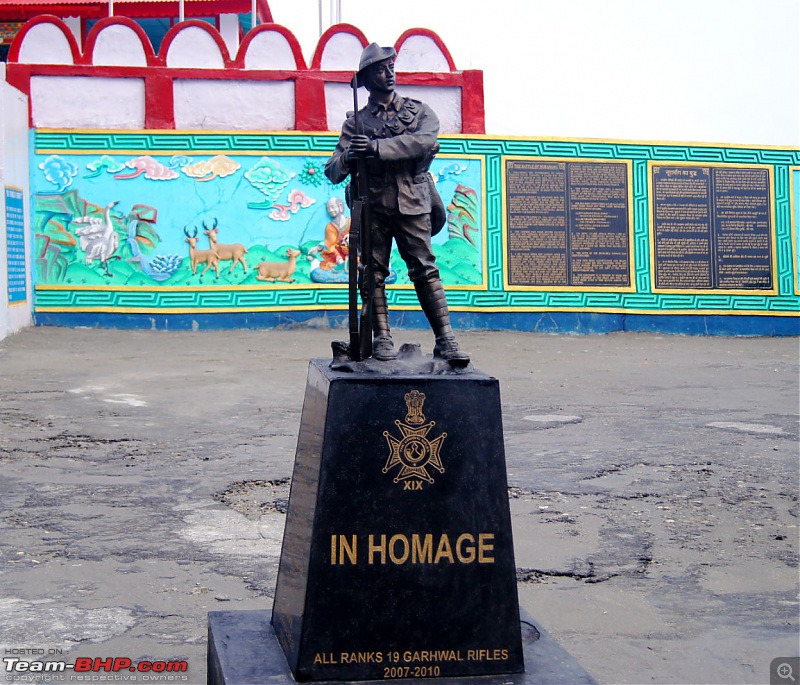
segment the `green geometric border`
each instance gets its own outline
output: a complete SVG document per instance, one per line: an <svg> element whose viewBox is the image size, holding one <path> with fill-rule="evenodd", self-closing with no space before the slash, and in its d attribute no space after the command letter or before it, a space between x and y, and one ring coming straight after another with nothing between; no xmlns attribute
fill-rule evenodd
<svg viewBox="0 0 800 685"><path fill-rule="evenodd" d="M796 292L797 265L792 243L789 167L800 165L800 150L690 144L516 139L481 136L440 136L441 153L477 155L484 157L486 174L487 291L448 290L448 303L454 311L539 311L616 312L659 314L682 313L794 315L800 312L800 297ZM634 225L635 293L596 292L505 291L503 287L502 185L501 160L506 155L537 157L585 158L632 161L633 173L632 204ZM770 165L774 174L777 295L718 294L653 294L650 263L650 237L647 162L653 160ZM35 309L41 311L178 312L204 311L223 312L347 308L346 288L285 288L172 290L168 288L107 288L71 289L36 287ZM112 151L161 152L169 151L275 153L331 152L336 144L337 134L211 132L105 132L36 130L32 141L35 152L81 152ZM413 290L389 289L390 303L397 308L419 308Z"/></svg>

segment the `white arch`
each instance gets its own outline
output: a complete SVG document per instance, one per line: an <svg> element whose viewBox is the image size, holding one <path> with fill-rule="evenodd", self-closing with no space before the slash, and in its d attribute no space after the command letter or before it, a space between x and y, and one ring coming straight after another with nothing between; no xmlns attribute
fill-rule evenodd
<svg viewBox="0 0 800 685"><path fill-rule="evenodd" d="M180 68L201 68L224 69L224 59L219 46L209 32L197 26L189 26L180 30L170 44L166 58L167 67Z"/></svg>
<svg viewBox="0 0 800 685"><path fill-rule="evenodd" d="M359 38L348 32L343 31L332 35L325 45L320 62L321 70L344 71L356 71L363 48Z"/></svg>
<svg viewBox="0 0 800 685"><path fill-rule="evenodd" d="M244 68L255 70L267 69L282 70L296 70L298 66L291 45L286 36L278 31L266 30L257 34L248 45L244 61Z"/></svg>
<svg viewBox="0 0 800 685"><path fill-rule="evenodd" d="M147 62L145 50L140 37L131 27L121 24L113 24L102 29L97 36L92 56L93 65L112 66L146 66Z"/></svg>
<svg viewBox="0 0 800 685"><path fill-rule="evenodd" d="M403 42L396 61L396 72L450 72L450 67L446 57L440 48L431 37L424 35L411 35Z"/></svg>
<svg viewBox="0 0 800 685"><path fill-rule="evenodd" d="M19 53L18 62L30 64L73 64L73 56L68 38L60 27L53 23L43 22L31 27L25 35Z"/></svg>

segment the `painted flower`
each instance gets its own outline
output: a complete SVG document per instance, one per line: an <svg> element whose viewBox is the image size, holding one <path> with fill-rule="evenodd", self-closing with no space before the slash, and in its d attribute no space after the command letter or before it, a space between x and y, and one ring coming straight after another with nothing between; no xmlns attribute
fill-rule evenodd
<svg viewBox="0 0 800 685"><path fill-rule="evenodd" d="M307 161L299 175L299 179L303 184L308 185L319 186L322 182L324 177L324 173L322 165L309 161Z"/></svg>

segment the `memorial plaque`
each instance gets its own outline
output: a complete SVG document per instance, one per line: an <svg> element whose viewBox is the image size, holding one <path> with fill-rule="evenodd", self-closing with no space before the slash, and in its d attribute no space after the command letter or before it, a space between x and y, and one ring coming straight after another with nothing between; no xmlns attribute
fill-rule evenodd
<svg viewBox="0 0 800 685"><path fill-rule="evenodd" d="M651 166L652 186L651 197L653 222L655 289L672 289L773 290L770 182L768 169L753 167L720 167L696 165L655 165Z"/></svg>
<svg viewBox="0 0 800 685"><path fill-rule="evenodd" d="M27 276L25 256L25 234L23 202L23 190L5 185L7 268L8 281L7 285L8 303L19 303L27 300Z"/></svg>
<svg viewBox="0 0 800 685"><path fill-rule="evenodd" d="M505 162L508 253L507 257L509 286L554 286L626 288L631 285L628 167L623 163L576 161L522 160L509 159Z"/></svg>
<svg viewBox="0 0 800 685"><path fill-rule="evenodd" d="M325 360L311 361L273 610L274 630L296 680L356 680L468 676L522 672L523 658L497 380L478 372L383 375L376 373L333 371Z"/></svg>

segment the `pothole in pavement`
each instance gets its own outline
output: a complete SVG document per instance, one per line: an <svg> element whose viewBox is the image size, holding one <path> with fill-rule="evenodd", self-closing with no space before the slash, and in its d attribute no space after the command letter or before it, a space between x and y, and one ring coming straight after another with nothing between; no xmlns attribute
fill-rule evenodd
<svg viewBox="0 0 800 685"><path fill-rule="evenodd" d="M258 479L237 481L231 484L224 490L213 495L214 500L222 503L240 513L251 520L259 520L262 515L275 512L285 514L288 506L291 478L286 477L281 479L269 480Z"/></svg>

